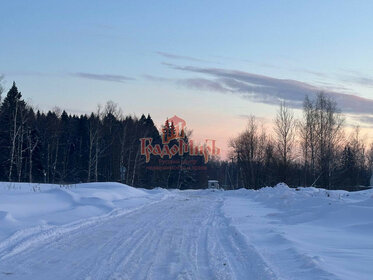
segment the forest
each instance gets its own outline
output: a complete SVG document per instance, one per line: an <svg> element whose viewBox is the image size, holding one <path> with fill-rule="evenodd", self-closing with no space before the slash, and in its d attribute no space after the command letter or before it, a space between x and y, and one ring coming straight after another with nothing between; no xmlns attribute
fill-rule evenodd
<svg viewBox="0 0 373 280"><path fill-rule="evenodd" d="M273 129L268 131L253 115L248 119L247 128L239 136L231 138L229 159L213 157L205 164L203 156L176 155L169 162L152 157L148 163L141 154L139 139L147 137L153 139L153 144L161 144L162 133L167 133L174 128L166 121L162 129L158 130L149 114L138 117L129 115L125 116L119 106L111 101L90 114L72 115L63 110L56 108L47 112L36 110L25 101L14 82L12 87L1 100L0 113L0 180L4 181L70 184L82 182L105 181L121 182L135 187L152 188L156 187L186 189L191 188L206 188L208 179L217 179L224 189L249 188L257 189L266 186L272 186L279 182L284 182L290 186L311 186L331 189L338 188L356 188L369 185L373 161L373 147L361 135L359 127L352 128L352 133L346 131L346 123L342 113L333 99L322 92L314 98L305 97L301 119L296 119L293 112L285 103L281 104L273 122ZM187 142L191 135L187 132L185 138Z"/></svg>

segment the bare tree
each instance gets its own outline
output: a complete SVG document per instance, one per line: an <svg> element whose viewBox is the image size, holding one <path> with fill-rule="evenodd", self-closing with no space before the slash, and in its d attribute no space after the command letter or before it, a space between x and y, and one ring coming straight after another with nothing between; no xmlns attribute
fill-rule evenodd
<svg viewBox="0 0 373 280"><path fill-rule="evenodd" d="M287 177L288 167L291 160L292 153L292 149L294 145L295 129L295 122L293 112L288 108L284 102L282 102L278 111L277 115L275 119L275 124L276 146L280 157L282 168L282 180L286 181Z"/></svg>
<svg viewBox="0 0 373 280"><path fill-rule="evenodd" d="M258 188L266 183L264 179L265 176L263 170L267 158L270 153L271 140L266 133L263 126L259 126L255 117L251 116L248 121L248 124L246 130L230 142L230 146L233 148L233 152L232 156L236 158L244 186L250 188Z"/></svg>
<svg viewBox="0 0 373 280"><path fill-rule="evenodd" d="M369 166L368 171L369 169L371 174L370 181L370 186L373 186L373 143L371 143L370 148L367 154L368 168Z"/></svg>
<svg viewBox="0 0 373 280"><path fill-rule="evenodd" d="M353 131L347 144L351 150L352 153L354 157L355 165L354 184L357 185L361 182L361 178L364 174L364 170L369 170L370 168L368 162L368 158L366 154L366 147L364 139L361 135L360 128L359 126L355 126Z"/></svg>
<svg viewBox="0 0 373 280"><path fill-rule="evenodd" d="M32 132L31 134L31 129L28 129L27 136L28 147L29 155L29 181L31 184L33 180L32 176L33 172L33 154L36 148L39 143L39 138L35 136L33 138Z"/></svg>
<svg viewBox="0 0 373 280"><path fill-rule="evenodd" d="M336 102L325 94L321 92L318 94L315 105L316 120L316 127L318 146L318 162L320 170L319 175L322 179L321 183L325 186L330 187L332 174L337 166L337 156L338 149L344 137L342 128L343 128L344 119L338 109Z"/></svg>
<svg viewBox="0 0 373 280"><path fill-rule="evenodd" d="M94 173L94 181L98 182L98 170L99 160L102 155L104 151L101 144L102 140L102 133L101 128L102 124L101 123L103 115L101 105L98 105L97 108L96 113L92 113L89 122L89 149L88 147L89 152L88 159L87 178L87 182L90 182L92 178L92 170Z"/></svg>
<svg viewBox="0 0 373 280"><path fill-rule="evenodd" d="M26 113L23 101L17 98L16 97L14 107L15 107L11 117L11 123L12 121L10 132L10 144L11 142L10 151L10 163L9 167L8 180L11 181L13 177L13 168L16 167L15 173L17 173L17 177L19 182L21 180L22 172L23 157L24 147L24 141L26 118Z"/></svg>
<svg viewBox="0 0 373 280"><path fill-rule="evenodd" d="M106 116L110 114L114 116L116 119L121 120L123 119L123 114L122 110L117 103L116 103L112 101L108 101L105 106L104 111L102 115L102 116ZM98 114L100 114L100 106L98 106Z"/></svg>
<svg viewBox="0 0 373 280"><path fill-rule="evenodd" d="M316 147L316 123L315 125L316 120L314 110L314 105L306 95L303 106L303 119L298 122L300 145L303 153L304 167L304 185L308 185L310 176L313 181L316 173L315 169Z"/></svg>
<svg viewBox="0 0 373 280"><path fill-rule="evenodd" d="M20 110L20 120L19 129L20 127L17 143L17 150L15 159L15 163L18 175L18 182L21 182L23 168L24 160L25 156L24 155L27 149L25 145L25 136L27 132L26 126L27 118L27 109L24 108Z"/></svg>
<svg viewBox="0 0 373 280"><path fill-rule="evenodd" d="M344 137L343 132L343 126L344 120L334 100L322 92L317 95L316 100L312 101L306 96L303 111L303 119L300 123L299 128L301 142L301 146L303 150L304 162L305 184L311 183L314 185L320 182L324 187L330 187L332 175L338 165L337 154L340 150L340 145ZM310 174L312 180L308 182L307 175Z"/></svg>
<svg viewBox="0 0 373 280"><path fill-rule="evenodd" d="M98 143L98 130L99 132L98 123L99 121L94 114L92 114L89 120L89 136L88 159L87 178L87 182L91 182L91 173L93 168L96 164L97 160L98 159L96 150Z"/></svg>

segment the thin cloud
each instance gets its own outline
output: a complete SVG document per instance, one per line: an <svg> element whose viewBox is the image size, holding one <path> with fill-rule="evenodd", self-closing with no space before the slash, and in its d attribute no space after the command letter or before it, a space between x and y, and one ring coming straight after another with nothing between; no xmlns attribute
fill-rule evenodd
<svg viewBox="0 0 373 280"><path fill-rule="evenodd" d="M291 70L294 72L303 72L309 74L310 74L319 78L325 79L323 78L329 78L330 76L330 75L325 73L316 71L303 68L292 68Z"/></svg>
<svg viewBox="0 0 373 280"><path fill-rule="evenodd" d="M229 91L229 89L225 87L218 82L206 79L200 78L195 78L193 79L181 79L177 81L177 83L185 86L190 88L206 90L220 92L224 93Z"/></svg>
<svg viewBox="0 0 373 280"><path fill-rule="evenodd" d="M353 83L366 87L373 87L373 78L372 76L368 76L363 73L357 71L351 70L341 70L345 73L338 76L342 81L346 82Z"/></svg>
<svg viewBox="0 0 373 280"><path fill-rule="evenodd" d="M369 87L373 87L373 78L363 77L357 77L353 79L352 80L352 81L358 84Z"/></svg>
<svg viewBox="0 0 373 280"><path fill-rule="evenodd" d="M58 73L46 73L34 71L15 71L11 72L8 71L3 73L3 74L9 76L56 76L61 75Z"/></svg>
<svg viewBox="0 0 373 280"><path fill-rule="evenodd" d="M363 127L367 127L372 128L373 126L373 115L357 115L359 116L354 115L356 116L351 116L351 117L353 120L363 124Z"/></svg>
<svg viewBox="0 0 373 280"><path fill-rule="evenodd" d="M156 53L161 56L165 57L166 58L178 60L185 60L195 62L209 62L209 61L193 57L181 55L174 54L166 52L157 51Z"/></svg>
<svg viewBox="0 0 373 280"><path fill-rule="evenodd" d="M144 74L143 77L144 78L147 80L157 82L167 82L174 81L174 80L170 78L166 78L158 76L151 75L147 74Z"/></svg>
<svg viewBox="0 0 373 280"><path fill-rule="evenodd" d="M106 81L123 83L132 80L134 80L134 78L129 77L121 75L101 74L97 74L81 72L76 72L78 73L73 73L70 75L75 76L81 78L97 80Z"/></svg>
<svg viewBox="0 0 373 280"><path fill-rule="evenodd" d="M311 97L315 96L318 92L323 91L330 96L334 98L343 111L347 113L358 114L364 114L371 115L373 111L373 100L324 88L317 87L313 85L295 80L287 79L281 79L235 70L231 70L216 68L205 68L190 66L180 66L169 64L164 64L176 70L202 74L209 78L187 79L183 79L180 83L195 89L198 88L202 90L211 90L218 89L217 92L233 93L243 98L262 103L271 104L279 104L280 101L286 101L288 105L294 108L301 108L306 95Z"/></svg>
<svg viewBox="0 0 373 280"><path fill-rule="evenodd" d="M360 116L359 120L363 122L372 124L373 126L373 116L369 116L365 115L366 116Z"/></svg>

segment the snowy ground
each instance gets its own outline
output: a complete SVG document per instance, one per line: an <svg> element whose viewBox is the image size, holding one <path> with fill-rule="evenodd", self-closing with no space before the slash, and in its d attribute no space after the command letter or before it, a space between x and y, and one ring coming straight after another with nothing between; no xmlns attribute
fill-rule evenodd
<svg viewBox="0 0 373 280"><path fill-rule="evenodd" d="M231 191L224 193L226 198L223 209L227 216L231 217L231 222L240 232L246 236L249 243L253 244L262 258L271 268L277 277L283 279L373 279L373 190L369 190L357 192L335 191L327 191L322 189L308 188L290 189L286 186L279 185L274 188L265 188L258 191L246 190Z"/></svg>
<svg viewBox="0 0 373 280"><path fill-rule="evenodd" d="M204 279L372 279L373 271L373 190L350 193L342 191L328 191L311 188L291 189L281 185L274 188L266 188L259 190L215 191L207 190L189 191L145 190L114 183L96 183L67 186L0 183L0 279Z"/></svg>

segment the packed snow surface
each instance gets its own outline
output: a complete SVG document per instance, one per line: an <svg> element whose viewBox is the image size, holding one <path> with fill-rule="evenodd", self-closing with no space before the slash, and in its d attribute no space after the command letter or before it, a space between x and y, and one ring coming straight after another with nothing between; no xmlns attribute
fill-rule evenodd
<svg viewBox="0 0 373 280"><path fill-rule="evenodd" d="M241 233L245 235L249 243L253 244L263 260L269 265L278 279L373 279L373 190L368 190L356 192L338 191L329 191L324 189L308 188L290 188L282 183L273 188L268 187L256 191L243 189L235 191L229 191L225 193L224 212L230 218L232 223Z"/></svg>
<svg viewBox="0 0 373 280"><path fill-rule="evenodd" d="M373 279L373 190L355 192L333 191L311 188L292 189L283 184L255 191L242 189L233 191L199 190L184 191L157 189L151 190L137 189L117 183L95 183L71 185L0 183L0 279L234 279Z"/></svg>

